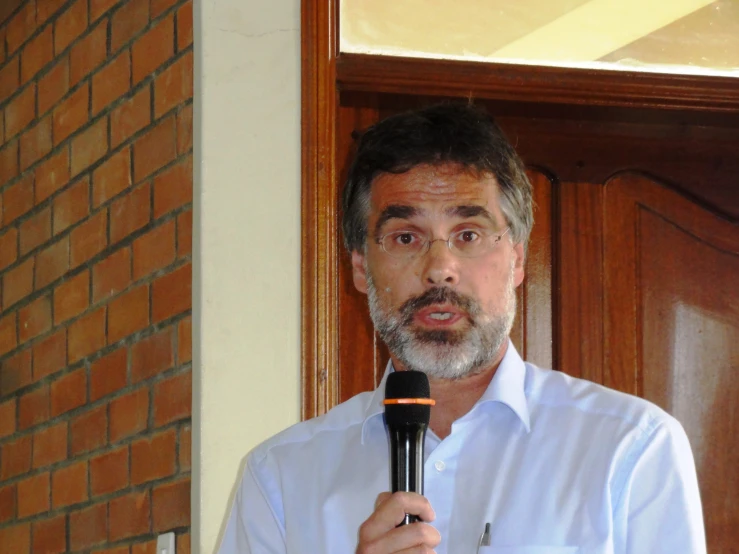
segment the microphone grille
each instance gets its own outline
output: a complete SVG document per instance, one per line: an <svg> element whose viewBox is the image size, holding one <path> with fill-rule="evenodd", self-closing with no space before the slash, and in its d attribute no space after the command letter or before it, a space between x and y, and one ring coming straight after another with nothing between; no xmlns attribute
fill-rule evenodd
<svg viewBox="0 0 739 554"><path fill-rule="evenodd" d="M417 371L396 371L387 376L385 391L385 399L430 399L430 388L428 378L425 373ZM422 425L428 426L430 419L430 406L418 404L393 404L385 406L385 421L390 428Z"/></svg>
<svg viewBox="0 0 739 554"><path fill-rule="evenodd" d="M427 375L424 372L408 370L409 371L396 371L389 374L386 381L385 394L385 399L412 398L430 398L430 387Z"/></svg>

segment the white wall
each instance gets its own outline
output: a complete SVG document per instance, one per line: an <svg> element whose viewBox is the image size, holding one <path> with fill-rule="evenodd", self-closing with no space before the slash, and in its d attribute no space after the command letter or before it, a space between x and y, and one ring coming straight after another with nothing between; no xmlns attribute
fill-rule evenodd
<svg viewBox="0 0 739 554"><path fill-rule="evenodd" d="M194 206L195 270L193 278L194 365L193 374L193 465L192 551L197 554L210 554L214 551L246 453L262 440L299 420L300 242L300 0L195 0L195 189Z"/></svg>

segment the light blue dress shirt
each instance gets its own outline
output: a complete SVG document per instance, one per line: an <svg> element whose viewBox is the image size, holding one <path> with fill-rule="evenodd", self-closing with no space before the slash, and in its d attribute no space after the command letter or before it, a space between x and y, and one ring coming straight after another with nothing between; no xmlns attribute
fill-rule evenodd
<svg viewBox="0 0 739 554"><path fill-rule="evenodd" d="M649 402L565 374L524 363L511 343L488 389L472 410L453 424L451 434L442 441L429 431L425 446L425 493L436 513L435 525L442 537L437 554L474 554L486 522L490 522L491 545L480 548L479 553L514 554L702 554L706 552L702 513L693 457L685 432L675 419ZM359 526L372 514L376 495L390 488L389 450L382 409L385 377L376 391L359 394L320 417L300 423L269 439L249 454L218 554L354 554Z"/></svg>

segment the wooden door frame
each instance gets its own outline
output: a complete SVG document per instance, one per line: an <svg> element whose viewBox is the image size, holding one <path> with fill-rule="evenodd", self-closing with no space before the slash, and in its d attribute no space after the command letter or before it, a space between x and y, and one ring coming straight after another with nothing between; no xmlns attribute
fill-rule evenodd
<svg viewBox="0 0 739 554"><path fill-rule="evenodd" d="M336 136L339 92L350 91L453 97L531 102L554 107L570 106L612 108L640 111L688 113L694 122L712 122L729 119L739 122L739 81L728 77L668 75L639 72L626 72L392 57L339 53L339 0L303 0L301 8L302 136L301 358L302 418L307 419L324 413L338 402L339 378L336 355L339 343L337 257L341 247L338 240L337 172Z"/></svg>

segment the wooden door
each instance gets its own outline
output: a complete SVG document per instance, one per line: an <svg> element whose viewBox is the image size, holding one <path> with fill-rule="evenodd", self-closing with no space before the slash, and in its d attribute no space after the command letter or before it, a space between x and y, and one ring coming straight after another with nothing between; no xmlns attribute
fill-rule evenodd
<svg viewBox="0 0 739 554"><path fill-rule="evenodd" d="M678 419L686 429L696 460L710 553L735 552L739 541L739 451L735 446L739 431L739 228L651 180L639 175L625 175L610 180L605 187L604 210L605 343L604 384L653 401Z"/></svg>

